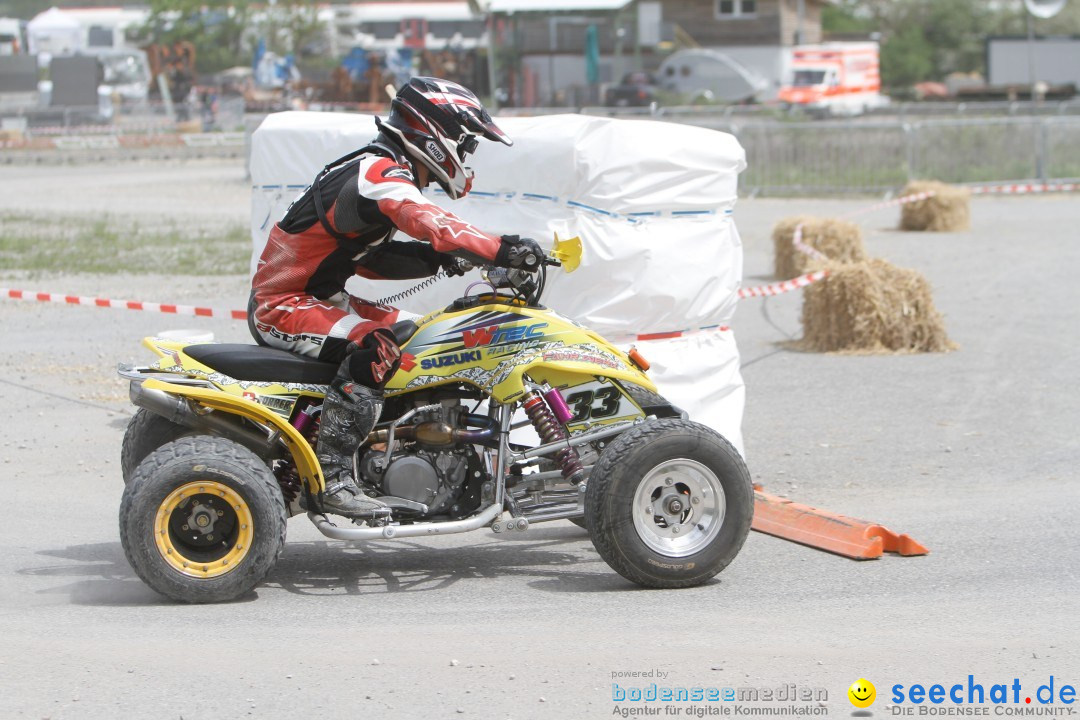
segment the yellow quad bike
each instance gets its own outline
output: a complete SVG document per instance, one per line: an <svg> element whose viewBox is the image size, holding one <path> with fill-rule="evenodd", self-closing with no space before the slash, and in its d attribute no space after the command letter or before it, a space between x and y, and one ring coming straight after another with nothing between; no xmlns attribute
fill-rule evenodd
<svg viewBox="0 0 1080 720"><path fill-rule="evenodd" d="M695 422L658 395L638 352L624 353L593 332L539 304L549 265L577 268L582 248L577 238L559 243L536 274L488 267L481 294L466 294L444 309L393 327L403 348L403 363L388 385L381 421L355 455L356 483L391 507L391 516L339 525L315 510L311 498L325 486L315 448L322 399L337 366L259 345L190 344L147 338L143 343L161 358L151 367L120 366L138 410L123 437L122 466L126 486L120 510L120 538L131 566L147 584L167 597L189 602L227 601L250 591L268 575L283 547L288 517L304 513L327 538L355 541L446 535L488 528L502 537L514 537L536 523L567 519L585 525L600 556L623 577L647 587L676 588L701 585L733 561L749 531L753 509L752 483L741 457L721 435Z"/></svg>

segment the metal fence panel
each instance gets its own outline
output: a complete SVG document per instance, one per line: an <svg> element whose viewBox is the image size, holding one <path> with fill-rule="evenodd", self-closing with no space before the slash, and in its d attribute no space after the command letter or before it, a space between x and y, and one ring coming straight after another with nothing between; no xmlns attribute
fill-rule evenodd
<svg viewBox="0 0 1080 720"><path fill-rule="evenodd" d="M907 144L905 128L900 124L843 123L769 123L761 124L732 125L732 129L747 151L748 167L742 177L743 186L753 191L775 194L822 194L885 191L903 183L907 176Z"/></svg>
<svg viewBox="0 0 1080 720"><path fill-rule="evenodd" d="M911 179L931 179L951 183L1008 183L1028 181L1070 180L1080 177L1080 117L1010 117L992 118L935 119L912 122L851 121L806 123L756 122L682 121L735 133L747 153L748 169L739 177L741 186L746 193L774 195L875 194L898 189Z"/></svg>
<svg viewBox="0 0 1080 720"><path fill-rule="evenodd" d="M1080 178L1080 118L1061 118L1047 121L1042 125L1042 153L1045 160L1042 179L1067 179Z"/></svg>
<svg viewBox="0 0 1080 720"><path fill-rule="evenodd" d="M1039 177L1039 143L1041 120L1033 118L1010 119L954 120L938 120L915 123L911 139L914 146L911 173L916 178L937 180L949 183L995 182Z"/></svg>

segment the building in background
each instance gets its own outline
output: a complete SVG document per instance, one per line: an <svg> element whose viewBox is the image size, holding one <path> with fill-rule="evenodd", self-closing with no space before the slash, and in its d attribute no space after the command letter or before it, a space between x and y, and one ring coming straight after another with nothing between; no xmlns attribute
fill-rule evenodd
<svg viewBox="0 0 1080 720"><path fill-rule="evenodd" d="M601 89L614 83L629 71L642 68L641 47L634 34L636 15L632 0L553 0L544 4L533 0L493 0L484 8L490 15L495 32L494 42L499 72L499 85L504 94L500 101L515 106L577 106L601 103ZM590 65L596 82L589 84Z"/></svg>
<svg viewBox="0 0 1080 720"><path fill-rule="evenodd" d="M720 52L744 70L762 88L755 94L758 100L774 99L789 73L793 46L799 43L815 43L821 40L821 10L826 0L568 0L491 0L477 8L492 15L501 70L499 85L505 88L513 105L579 105L597 101L598 92L585 81L585 50L588 27L596 27L599 50L599 83L603 86L617 82L632 70L655 72L673 51L699 49ZM513 69L507 78L506 63Z"/></svg>
<svg viewBox="0 0 1080 720"><path fill-rule="evenodd" d="M700 47L720 51L767 84L757 96L760 101L776 99L780 88L789 76L794 45L819 43L822 39L821 12L827 0L660 0L662 19L684 31Z"/></svg>
<svg viewBox="0 0 1080 720"><path fill-rule="evenodd" d="M815 43L821 40L821 8L828 0L427 0L423 2L387 0L317 6L324 33L297 57L347 58L341 72L314 63L311 76L324 83L349 77L355 85L381 74L400 79L415 71L453 78L488 96L494 81L500 104L519 106L575 106L604 103L610 93L606 92L634 72L658 73L664 60L679 50L701 50L723 54L755 88L753 99L772 100L789 73L792 49L796 43ZM124 50L131 30L147 22L147 8L68 8L44 11L28 25L30 50L57 55Z"/></svg>

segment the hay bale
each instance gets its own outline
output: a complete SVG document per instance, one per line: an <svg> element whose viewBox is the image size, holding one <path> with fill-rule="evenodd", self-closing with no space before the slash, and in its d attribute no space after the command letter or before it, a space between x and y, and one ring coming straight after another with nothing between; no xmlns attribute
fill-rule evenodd
<svg viewBox="0 0 1080 720"><path fill-rule="evenodd" d="M941 352L956 348L946 335L942 316L934 307L929 286L924 277L916 271L897 267L883 260L872 259L864 262L832 266L828 276L805 289L802 317L804 336L798 345L803 349L821 352Z"/></svg>
<svg viewBox="0 0 1080 720"><path fill-rule="evenodd" d="M902 195L907 196L930 191L936 193L931 197L901 205L901 214L900 229L911 231L952 232L970 229L970 189L961 187L957 187L934 181L912 181L903 189Z"/></svg>
<svg viewBox="0 0 1080 720"><path fill-rule="evenodd" d="M775 271L777 278L788 279L821 269L829 262L858 262L866 259L861 229L852 222L808 216L784 218L773 229ZM793 244L794 230L802 223L802 243L817 250L829 259L824 261L796 249Z"/></svg>

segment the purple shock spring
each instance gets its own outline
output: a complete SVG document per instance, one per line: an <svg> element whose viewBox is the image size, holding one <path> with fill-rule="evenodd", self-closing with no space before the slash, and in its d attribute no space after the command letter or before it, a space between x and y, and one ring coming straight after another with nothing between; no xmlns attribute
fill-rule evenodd
<svg viewBox="0 0 1080 720"><path fill-rule="evenodd" d="M573 416L573 415L561 393L558 388L551 388L544 391L543 395L555 417L562 424L567 424Z"/></svg>
<svg viewBox="0 0 1080 720"><path fill-rule="evenodd" d="M524 403L524 408L543 443L548 443L566 439L568 435L562 423L556 418L556 414L542 396L532 392ZM571 446L555 453L555 460L564 478L575 485L581 483L585 478L584 468L577 450ZM563 402L563 406L569 417L568 410Z"/></svg>
<svg viewBox="0 0 1080 720"><path fill-rule="evenodd" d="M292 422L293 426L299 431L301 435L306 437L308 431L312 426L314 415L314 405L309 405L298 413Z"/></svg>

